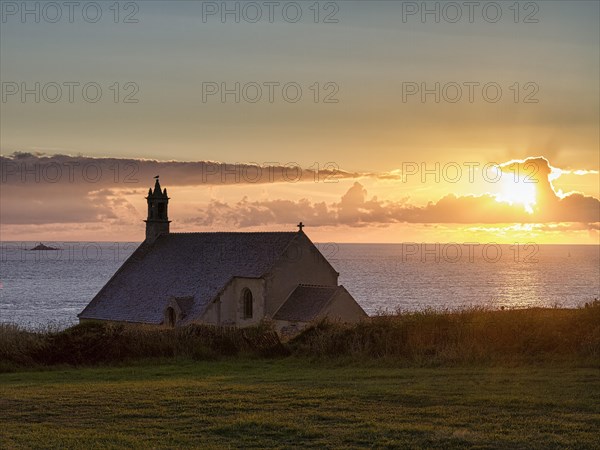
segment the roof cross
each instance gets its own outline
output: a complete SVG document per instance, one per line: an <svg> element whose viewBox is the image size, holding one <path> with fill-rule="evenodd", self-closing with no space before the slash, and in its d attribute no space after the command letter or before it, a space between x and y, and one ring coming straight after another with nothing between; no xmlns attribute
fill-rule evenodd
<svg viewBox="0 0 600 450"><path fill-rule="evenodd" d="M304 227L306 226L301 222L297 225L299 229L299 232L302 232Z"/></svg>

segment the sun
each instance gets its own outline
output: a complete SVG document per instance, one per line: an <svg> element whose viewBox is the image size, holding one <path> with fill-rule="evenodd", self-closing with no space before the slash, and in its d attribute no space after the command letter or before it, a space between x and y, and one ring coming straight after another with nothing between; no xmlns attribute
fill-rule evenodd
<svg viewBox="0 0 600 450"><path fill-rule="evenodd" d="M496 200L499 202L507 203L511 205L518 204L523 206L526 212L532 215L534 211L533 208L536 203L536 194L537 194L535 181L527 177L518 177L513 174L504 174L504 172L500 182L500 192L496 196Z"/></svg>

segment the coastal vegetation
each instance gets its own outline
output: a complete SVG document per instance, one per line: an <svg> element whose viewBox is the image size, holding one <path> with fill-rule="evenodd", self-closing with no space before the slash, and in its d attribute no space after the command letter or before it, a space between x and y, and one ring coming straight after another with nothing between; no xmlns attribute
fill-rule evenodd
<svg viewBox="0 0 600 450"><path fill-rule="evenodd" d="M315 323L298 336L280 342L268 323L246 330L199 326L165 329L88 322L62 331L32 332L8 325L0 326L0 441L5 448L163 448L202 447L287 448L292 447L333 448L379 447L392 448L597 448L597 430L600 425L600 306L596 303L580 309L472 310L452 312L425 311L374 317L354 326L328 322Z"/></svg>
<svg viewBox="0 0 600 450"><path fill-rule="evenodd" d="M29 331L10 324L0 325L0 372L60 365L82 366L116 364L148 359L173 360L214 360L224 358L298 358L314 360L336 360L349 362L373 361L402 366L452 366L469 364L488 365L509 365L561 361L582 364L600 361L600 302L595 301L583 308L573 309L546 308L499 310L476 308L458 311L441 311L427 310L372 317L357 324L346 324L324 321L313 324L297 336L280 340L267 321L256 327L242 329L197 325L178 328L164 328L92 322L85 323L60 331Z"/></svg>

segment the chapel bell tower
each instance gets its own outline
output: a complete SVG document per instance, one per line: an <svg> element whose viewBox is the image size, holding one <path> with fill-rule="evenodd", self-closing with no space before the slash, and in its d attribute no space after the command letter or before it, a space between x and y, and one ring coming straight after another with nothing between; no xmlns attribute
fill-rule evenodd
<svg viewBox="0 0 600 450"><path fill-rule="evenodd" d="M148 196L146 197L148 205L148 216L146 220L146 242L152 242L160 235L169 233L168 204L169 199L167 195L167 189L161 190L158 176L155 176L156 180L154 190L149 189Z"/></svg>

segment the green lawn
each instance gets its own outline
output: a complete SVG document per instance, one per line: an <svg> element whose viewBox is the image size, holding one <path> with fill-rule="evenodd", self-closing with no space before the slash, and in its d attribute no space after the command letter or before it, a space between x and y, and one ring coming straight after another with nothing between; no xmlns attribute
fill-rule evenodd
<svg viewBox="0 0 600 450"><path fill-rule="evenodd" d="M398 368L323 364L291 359L266 361L237 359L217 362L181 362L173 364L57 370L0 374L0 448L88 447L103 448L122 446L153 448L191 446L206 447L290 447L303 446L341 448L354 447L474 447L599 448L597 440L600 427L600 373L598 368L531 366L511 368Z"/></svg>

